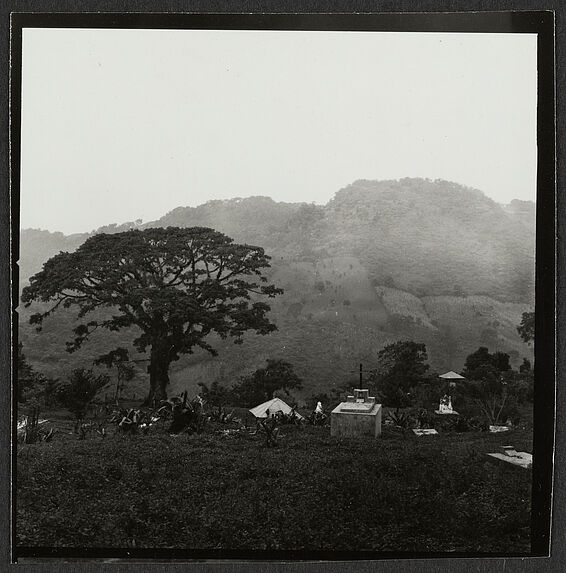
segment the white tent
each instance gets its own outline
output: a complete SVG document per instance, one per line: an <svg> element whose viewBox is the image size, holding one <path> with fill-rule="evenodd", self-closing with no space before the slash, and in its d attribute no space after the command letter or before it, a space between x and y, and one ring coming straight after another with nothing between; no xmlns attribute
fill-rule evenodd
<svg viewBox="0 0 566 573"><path fill-rule="evenodd" d="M291 414L292 408L282 400L279 398L275 398L263 403L249 410L256 418L266 418L268 409L270 415L280 411L286 414ZM296 416L301 419L304 419L301 415L295 412Z"/></svg>
<svg viewBox="0 0 566 573"><path fill-rule="evenodd" d="M450 371L444 374L440 375L439 374L439 378L455 380L456 379L465 379L464 377L452 371Z"/></svg>

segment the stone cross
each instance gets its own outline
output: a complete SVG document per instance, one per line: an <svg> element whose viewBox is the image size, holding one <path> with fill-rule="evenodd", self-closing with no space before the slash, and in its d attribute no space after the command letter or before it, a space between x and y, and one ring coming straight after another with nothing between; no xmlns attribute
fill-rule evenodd
<svg viewBox="0 0 566 573"><path fill-rule="evenodd" d="M361 362L359 365L359 384L358 388L363 388L363 365ZM352 370L354 371L349 371L352 373L358 372L358 370ZM371 373L372 371L370 370L369 372ZM366 373L368 372L366 369Z"/></svg>

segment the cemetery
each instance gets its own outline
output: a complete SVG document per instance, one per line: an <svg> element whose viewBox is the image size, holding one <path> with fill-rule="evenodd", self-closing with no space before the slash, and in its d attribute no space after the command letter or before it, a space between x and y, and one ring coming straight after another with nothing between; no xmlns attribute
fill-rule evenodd
<svg viewBox="0 0 566 573"><path fill-rule="evenodd" d="M61 412L37 418L38 441L28 440L26 422L18 425L18 483L19 543L26 546L83 547L144 547L257 550L335 550L419 552L439 551L525 553L529 548L531 471L532 427L527 418L501 435L485 429L458 430L459 415L454 412L433 415L431 424L423 422L422 412L406 411L408 423L401 423L403 412L378 404L367 388L356 388L331 411L319 401L311 412L291 407L279 397L248 409L237 407L219 413L199 398L171 397L169 406L148 412L141 408L123 409L109 426L85 420L78 435L71 421ZM437 504L444 506L442 518L438 519ZM451 402L440 396L441 408Z"/></svg>
<svg viewBox="0 0 566 573"><path fill-rule="evenodd" d="M77 325L67 346L70 353L79 350L98 326L113 332L136 325L133 348L145 354L146 370L137 380L145 385L144 395L128 396L129 386L136 382L136 361L123 345L99 355L92 363L49 379L27 363L21 344L18 349L16 484L17 546L24 547L274 551L310 552L333 551L420 553L529 553L531 536L531 482L534 373L527 358L517 370L509 354L482 346L467 356L460 371L438 374L431 366L425 343L401 337L372 350L365 368L344 357L330 360L350 375L315 388L281 353L265 354L246 370L222 380L211 370L196 383L187 376L185 389L171 392L171 366L195 347L216 355L207 338L212 330L239 343L247 330L263 336L277 329L267 316L270 306L251 297L275 298L284 292L276 285L233 278L236 273L255 277L270 264L263 250L247 245L233 246L230 238L208 228L155 228L138 232L93 235L77 251L56 255L22 292L23 305L57 299L28 320L39 328L55 308L78 306L79 319L103 301L123 313ZM146 308L158 308L151 316L141 306L137 315L127 309L141 294L124 262L124 254L144 261ZM212 262L187 268L185 249L195 249ZM171 281L184 281L176 294L163 285L165 259ZM105 286L83 287L100 261L99 278ZM198 313L193 307L198 297L205 297Z"/></svg>

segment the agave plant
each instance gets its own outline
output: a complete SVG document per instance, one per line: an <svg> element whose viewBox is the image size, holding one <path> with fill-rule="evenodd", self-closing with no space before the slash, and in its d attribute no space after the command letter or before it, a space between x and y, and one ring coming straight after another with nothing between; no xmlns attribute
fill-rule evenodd
<svg viewBox="0 0 566 573"><path fill-rule="evenodd" d="M45 427L44 425L47 421L39 418L39 407L33 407L28 415L18 422L17 427L17 438L27 444L31 444L40 441L49 442L53 437L54 433L54 429Z"/></svg>
<svg viewBox="0 0 566 573"><path fill-rule="evenodd" d="M175 434L183 432L194 433L192 432L201 433L204 429L207 419L204 412L204 402L199 395L195 396L192 400L188 400L188 394L186 390L180 395L165 401L158 411L163 415L166 411L172 420L168 431Z"/></svg>
<svg viewBox="0 0 566 573"><path fill-rule="evenodd" d="M235 416L234 410L227 412L225 408L221 407L216 408L211 411L207 414L208 421L223 423L241 423L241 420Z"/></svg>
<svg viewBox="0 0 566 573"><path fill-rule="evenodd" d="M290 425L288 424L296 425L300 425L302 422L302 418L300 418L295 409L296 408L292 408L292 409L289 413L285 413L281 411L277 411L273 416L278 424L283 425Z"/></svg>
<svg viewBox="0 0 566 573"><path fill-rule="evenodd" d="M410 427L412 422L411 416L409 412L401 412L398 407L394 412L388 412L388 419L396 426L406 429Z"/></svg>
<svg viewBox="0 0 566 573"><path fill-rule="evenodd" d="M109 422L117 425L118 429L126 433L135 433L140 430L146 433L155 423L159 421L161 417L158 411L152 410L132 409L134 408L126 409L122 408L114 412Z"/></svg>
<svg viewBox="0 0 566 573"><path fill-rule="evenodd" d="M264 435L265 441L267 447L271 447L277 445L277 439L279 435L279 428L277 425L277 420L274 416L270 416L264 419L259 419L257 423L257 428L255 433Z"/></svg>

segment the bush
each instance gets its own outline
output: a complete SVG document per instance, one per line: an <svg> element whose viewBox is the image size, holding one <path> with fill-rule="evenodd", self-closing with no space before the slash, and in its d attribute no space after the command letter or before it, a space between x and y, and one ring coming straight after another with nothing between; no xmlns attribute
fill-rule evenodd
<svg viewBox="0 0 566 573"><path fill-rule="evenodd" d="M209 413L208 411L206 415L209 421L214 422L225 424L234 423L238 424L241 423L241 419L235 416L234 410L231 410L229 413L225 408L219 407L212 409Z"/></svg>
<svg viewBox="0 0 566 573"><path fill-rule="evenodd" d="M17 372L16 401L20 403L36 402L44 396L47 386L52 387L57 381L48 378L34 369L28 362L23 352L23 345L20 341L18 348L16 368Z"/></svg>
<svg viewBox="0 0 566 573"><path fill-rule="evenodd" d="M259 419L257 423L257 427L256 434L263 435L265 438L265 444L268 448L277 445L277 440L279 433L279 428L277 424L277 419L273 416L263 419Z"/></svg>
<svg viewBox="0 0 566 573"><path fill-rule="evenodd" d="M54 389L54 398L62 405L75 415L78 421L83 419L90 404L99 390L109 382L109 377L106 375L95 376L92 370L87 370L83 368L74 369L68 380L57 384Z"/></svg>
<svg viewBox="0 0 566 573"><path fill-rule="evenodd" d="M273 398L275 393L280 390L289 396L289 390L294 389L300 389L302 386L302 380L298 377L294 371L293 365L283 360L277 359L268 359L266 367L258 369L251 375L241 378L240 382L232 389L231 397L235 405L247 407L264 402Z"/></svg>
<svg viewBox="0 0 566 573"><path fill-rule="evenodd" d="M281 411L278 411L274 413L273 417L279 425L299 425L304 421L299 417L294 408L293 408L289 413L285 413Z"/></svg>
<svg viewBox="0 0 566 573"><path fill-rule="evenodd" d="M160 410L129 409L122 408L113 412L110 422L116 424L117 428L123 432L133 434L141 430L146 434L150 427L163 418L165 410L159 411Z"/></svg>
<svg viewBox="0 0 566 573"><path fill-rule="evenodd" d="M329 420L329 416L322 412L313 411L306 419L308 423L314 426L326 426Z"/></svg>
<svg viewBox="0 0 566 573"><path fill-rule="evenodd" d="M405 429L411 428L414 424L414 418L410 411L400 411L398 407L394 412L389 412L386 417L396 426Z"/></svg>
<svg viewBox="0 0 566 573"><path fill-rule="evenodd" d="M192 433L201 433L204 429L207 419L204 411L202 399L198 396L189 401L187 398L187 390L181 395L168 400L164 407L169 410L172 420L168 432L175 434L183 432Z"/></svg>
<svg viewBox="0 0 566 573"><path fill-rule="evenodd" d="M22 441L26 444L32 444L41 441L49 442L52 438L54 433L54 428L47 428L41 425L45 420L41 421L39 418L39 406L33 406L30 410L29 414L17 423L17 433L18 441Z"/></svg>
<svg viewBox="0 0 566 573"><path fill-rule="evenodd" d="M434 428L434 422L435 424L434 416L429 410L422 408L417 410L415 415L417 426L417 428L425 429Z"/></svg>

